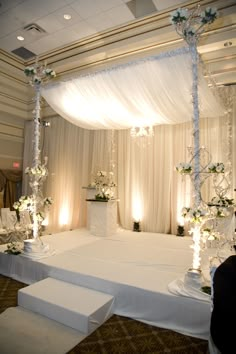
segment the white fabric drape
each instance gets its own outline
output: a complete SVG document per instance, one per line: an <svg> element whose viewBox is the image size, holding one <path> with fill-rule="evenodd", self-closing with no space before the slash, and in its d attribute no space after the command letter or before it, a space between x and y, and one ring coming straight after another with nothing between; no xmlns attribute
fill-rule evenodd
<svg viewBox="0 0 236 354"><path fill-rule="evenodd" d="M175 124L190 121L192 116L192 101L191 94L192 86L191 57L187 48L177 50L115 67L92 74L75 78L62 82L49 84L42 89L42 94L50 106L60 115L75 125L88 129L125 129L135 126L145 126L161 124ZM219 114L223 114L222 108L209 88L199 66L199 97L201 117L213 117Z"/></svg>
<svg viewBox="0 0 236 354"><path fill-rule="evenodd" d="M117 189L119 220L121 226L131 230L135 219L141 219L141 227L143 231L170 233L176 233L181 208L190 204L191 194L189 176L182 177L174 170L174 166L183 161L189 161L187 147L192 145L192 127L190 122L176 125L160 125L155 127L153 141L150 145L143 145L142 139L133 141L130 135L130 130L115 131L115 149ZM46 181L44 195L53 197L54 203L49 214L49 222L48 231L58 231L86 226L87 209L86 192L82 187L88 185L91 181L91 174L99 169L109 171L111 155L111 131L100 130L96 131L82 129L73 125L60 117L51 118L51 128L42 128L42 156L48 155L48 162L49 176ZM200 119L200 130L201 142L212 154L213 162L226 162L227 122L224 117ZM29 165L32 153L32 137L30 129L30 122L26 126L24 161L25 167ZM236 90L233 90L234 109L232 110L233 128L235 133L236 117ZM212 194L209 181L203 191L203 198L208 201ZM235 184L235 160L233 166L233 180ZM29 193L28 187L26 179L24 193ZM233 143L235 148L235 135L233 135ZM235 159L234 149L232 159ZM234 183L231 188L236 188ZM232 197L236 196L232 192Z"/></svg>

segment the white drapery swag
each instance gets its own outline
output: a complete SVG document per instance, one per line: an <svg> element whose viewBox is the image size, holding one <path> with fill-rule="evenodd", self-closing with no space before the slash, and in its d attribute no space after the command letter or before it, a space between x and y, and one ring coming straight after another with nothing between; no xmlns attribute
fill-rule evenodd
<svg viewBox="0 0 236 354"><path fill-rule="evenodd" d="M62 82L49 84L42 89L42 95L51 107L61 116L76 125L86 129L125 129L133 127L163 124L175 124L190 121L193 114L191 91L192 82L191 63L191 57L187 47L115 67L88 75L75 78ZM214 117L224 113L222 108L209 88L200 69L199 72L199 93L200 113L201 117Z"/></svg>
<svg viewBox="0 0 236 354"><path fill-rule="evenodd" d="M119 211L119 221L121 226L128 229L132 229L134 218L135 205L141 205L141 227L143 231L175 234L181 208L189 205L191 194L189 176L182 177L174 170L174 166L181 162L190 160L186 148L191 145L192 127L190 122L176 125L161 125L154 128L155 133L152 143L144 148L131 139L129 130L115 131L116 151L116 173L118 185ZM86 214L87 210L86 191L81 188L91 182L91 173L98 168L109 171L111 131L100 130L96 131L82 129L71 124L58 116L50 119L51 128L42 128L42 155L50 157L48 161L49 176L46 181L44 195L54 198L54 203L49 213L49 225L47 231L61 231L86 226ZM201 142L212 154L213 162L227 161L227 137L228 123L226 117L200 119ZM233 102L232 113L233 131L233 183L231 187L235 188L236 166L235 154L236 148L235 130L236 124L236 90L230 91L226 88L222 88L226 93L226 97L232 94ZM24 167L30 166L32 140L31 127L32 122L27 122L25 132ZM27 179L25 179L23 195L30 193ZM203 195L208 201L212 196L207 188ZM232 197L236 196L232 192Z"/></svg>

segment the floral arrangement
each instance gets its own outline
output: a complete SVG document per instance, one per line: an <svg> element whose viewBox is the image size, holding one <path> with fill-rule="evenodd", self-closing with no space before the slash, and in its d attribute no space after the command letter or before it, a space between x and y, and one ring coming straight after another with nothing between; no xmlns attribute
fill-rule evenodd
<svg viewBox="0 0 236 354"><path fill-rule="evenodd" d="M200 7L196 7L192 12L187 9L180 8L171 13L171 23L175 25L176 30L178 34L182 37L189 43L193 42L198 39L199 35L204 31L204 26L205 26L214 22L218 15L218 11L214 8L206 7L204 11L200 12Z"/></svg>
<svg viewBox="0 0 236 354"><path fill-rule="evenodd" d="M213 173L224 173L224 168L225 168L223 163L222 163L216 162L218 163L213 163L209 164L208 169L207 168L208 172Z"/></svg>
<svg viewBox="0 0 236 354"><path fill-rule="evenodd" d="M226 217L230 215L230 213L227 207L215 206L214 205L211 209L211 214L213 217L220 218Z"/></svg>
<svg viewBox="0 0 236 354"><path fill-rule="evenodd" d="M33 216L33 210L35 202L35 199L33 195L29 196L21 196L20 199L13 204L13 208L16 210L18 221L20 218L20 212L23 211L28 211L31 217L32 220ZM53 199L51 197L47 197L42 200L41 207L42 210L38 211L35 215L35 216L39 223L42 223L45 218L45 216L46 212L53 203Z"/></svg>
<svg viewBox="0 0 236 354"><path fill-rule="evenodd" d="M182 174L190 174L192 172L192 168L191 164L187 163L184 163L183 162L179 163L176 167L176 171L177 171Z"/></svg>
<svg viewBox="0 0 236 354"><path fill-rule="evenodd" d="M53 78L56 77L56 72L53 70L49 68L47 68L45 69L41 72L45 75Z"/></svg>
<svg viewBox="0 0 236 354"><path fill-rule="evenodd" d="M36 75L37 72L35 68L33 66L31 67L26 67L24 71L25 75L28 76L32 76Z"/></svg>
<svg viewBox="0 0 236 354"><path fill-rule="evenodd" d="M208 205L211 206L216 206L227 207L234 206L234 199L230 199L225 197L213 197L211 201Z"/></svg>
<svg viewBox="0 0 236 354"><path fill-rule="evenodd" d="M183 209L182 207L182 212L181 212L183 217L188 221L192 222L193 223L201 223L204 216L205 217L208 213L206 210L197 208L197 209L192 208L188 207L184 207Z"/></svg>
<svg viewBox="0 0 236 354"><path fill-rule="evenodd" d="M17 255L21 253L22 253L23 247L22 243L18 242L11 242L11 243L7 245L7 249L3 252L10 254Z"/></svg>
<svg viewBox="0 0 236 354"><path fill-rule="evenodd" d="M53 69L44 67L41 66L36 63L36 65L34 66L30 66L25 68L24 71L25 75L30 78L30 83L33 84L40 85L43 79L47 78L54 78L56 77L56 73Z"/></svg>
<svg viewBox="0 0 236 354"><path fill-rule="evenodd" d="M44 206L49 206L53 204L53 199L51 197L48 197L44 198L43 202Z"/></svg>
<svg viewBox="0 0 236 354"><path fill-rule="evenodd" d="M116 183L114 181L114 174L112 171L108 172L100 170L98 171L97 171L93 177L93 181L90 185L91 187L94 186L98 191L99 192L95 195L95 199L100 200L108 200L113 198L114 196L114 188L116 187Z"/></svg>
<svg viewBox="0 0 236 354"><path fill-rule="evenodd" d="M184 9L180 8L171 13L171 20L172 24L176 25L177 24L187 21L187 20L189 16L189 14L188 9Z"/></svg>
<svg viewBox="0 0 236 354"><path fill-rule="evenodd" d="M48 171L45 165L39 165L32 167L27 167L25 170L25 174L33 176L31 175L46 177L48 175Z"/></svg>
<svg viewBox="0 0 236 354"><path fill-rule="evenodd" d="M217 17L218 15L216 8L212 8L208 7L206 9L199 14L198 23L203 24L201 25L209 24L213 23ZM188 9L186 9L180 8L171 13L171 20L172 24L176 25L187 21L190 19L191 15Z"/></svg>
<svg viewBox="0 0 236 354"><path fill-rule="evenodd" d="M28 196L21 196L20 199L13 204L13 208L18 212L26 210L29 210L31 206L33 201L32 202L32 197Z"/></svg>
<svg viewBox="0 0 236 354"><path fill-rule="evenodd" d="M210 24L214 22L218 15L216 8L212 8L208 7L203 11L202 11L200 15L201 19L201 23L204 24Z"/></svg>
<svg viewBox="0 0 236 354"><path fill-rule="evenodd" d="M208 228L206 228L202 230L202 234L205 240L213 241L214 240L219 240L220 236L219 232L212 230L214 229Z"/></svg>

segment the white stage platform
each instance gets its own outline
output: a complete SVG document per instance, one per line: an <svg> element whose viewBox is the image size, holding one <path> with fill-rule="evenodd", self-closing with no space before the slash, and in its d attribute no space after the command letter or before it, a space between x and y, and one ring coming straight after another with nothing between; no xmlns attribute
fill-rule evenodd
<svg viewBox="0 0 236 354"><path fill-rule="evenodd" d="M81 229L41 237L43 242L49 244L51 249L55 250L54 255L38 260L32 260L20 255L16 256L5 254L6 245L0 245L0 273L25 283L31 284L48 277L55 278L109 294L115 296L114 313L128 317L150 324L200 338L207 339L209 335L210 313L211 304L208 296L202 300L184 296L174 295L168 291L168 285L176 279L182 278L192 263L191 237L177 237L173 235L155 234L142 232L138 233L119 229L116 234L110 237L98 237L90 235L88 230ZM203 256L203 268L204 266L204 258L209 259L207 255Z"/></svg>

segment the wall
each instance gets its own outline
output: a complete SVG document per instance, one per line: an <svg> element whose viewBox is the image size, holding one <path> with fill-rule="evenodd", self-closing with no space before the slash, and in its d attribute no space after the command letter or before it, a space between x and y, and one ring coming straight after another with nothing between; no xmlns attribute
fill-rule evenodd
<svg viewBox="0 0 236 354"><path fill-rule="evenodd" d="M24 134L24 121L29 118L29 105L30 89L26 81L23 73L24 65L22 61L0 50L1 61L0 62L0 138L0 169L14 169L13 163L19 163L19 167L14 167L20 170L22 169Z"/></svg>

